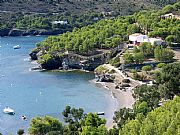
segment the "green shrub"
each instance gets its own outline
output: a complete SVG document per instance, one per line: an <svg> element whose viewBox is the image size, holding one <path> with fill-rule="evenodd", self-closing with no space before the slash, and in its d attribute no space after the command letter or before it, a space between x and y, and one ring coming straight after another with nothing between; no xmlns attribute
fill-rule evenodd
<svg viewBox="0 0 180 135"><path fill-rule="evenodd" d="M130 72L133 73L138 72L134 69L131 69Z"/></svg>
<svg viewBox="0 0 180 135"><path fill-rule="evenodd" d="M164 63L160 63L158 64L157 65L158 68L161 68L167 65Z"/></svg>
<svg viewBox="0 0 180 135"><path fill-rule="evenodd" d="M106 73L107 71L107 69L102 65L98 66L95 70L95 72L99 74Z"/></svg>
<svg viewBox="0 0 180 135"><path fill-rule="evenodd" d="M142 69L143 71L147 71L146 72L151 70L153 68L150 66L143 66Z"/></svg>
<svg viewBox="0 0 180 135"><path fill-rule="evenodd" d="M143 74L141 74L141 75L136 72L134 73L133 74L133 79L138 80L144 80L148 77Z"/></svg>
<svg viewBox="0 0 180 135"><path fill-rule="evenodd" d="M118 67L120 64L120 60L119 56L117 56L115 57L108 62L113 66Z"/></svg>

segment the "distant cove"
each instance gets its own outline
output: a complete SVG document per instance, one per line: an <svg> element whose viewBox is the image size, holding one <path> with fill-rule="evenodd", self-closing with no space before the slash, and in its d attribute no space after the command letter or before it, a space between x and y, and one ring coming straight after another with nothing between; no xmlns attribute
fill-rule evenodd
<svg viewBox="0 0 180 135"><path fill-rule="evenodd" d="M0 132L4 134L14 133L20 128L24 128L27 130L29 124L29 120L33 117L38 116L49 115L58 118L62 120L61 113L65 106L69 105L77 107L82 107L87 112L94 112L103 111L107 114L104 116L108 119L112 118L114 109L113 110L115 102L111 97L111 93L103 88L99 88L89 82L90 80L94 78L94 74L90 73L80 72L44 72L30 71L29 69L36 66L27 59L29 58L28 54L30 50L34 48L35 43L41 41L46 38L43 36L29 36L25 37L0 37L0 102ZM14 109L16 114L13 116L5 115L2 111L5 106L9 106ZM27 116L27 121L22 121L21 118L22 114ZM20 45L21 49L14 50L13 47L15 45Z"/></svg>

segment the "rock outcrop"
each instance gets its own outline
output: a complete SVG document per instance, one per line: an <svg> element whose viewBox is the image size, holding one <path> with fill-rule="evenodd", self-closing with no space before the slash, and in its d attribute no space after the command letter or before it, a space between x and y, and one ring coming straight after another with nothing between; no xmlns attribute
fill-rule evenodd
<svg viewBox="0 0 180 135"><path fill-rule="evenodd" d="M10 29L0 29L0 36L8 36Z"/></svg>
<svg viewBox="0 0 180 135"><path fill-rule="evenodd" d="M122 50L122 46L121 48L118 47L110 50L105 53L102 53L90 56L85 56L73 53L74 52L54 52L50 54L49 53L48 59L43 60L41 57L42 56L46 54L46 52L41 46L41 50L40 48L37 48L29 54L32 60L36 60L40 61L41 67L44 69L50 70L55 69L81 69L90 71L94 71L94 69L110 60L113 57ZM107 79L105 76L104 80L110 81L110 79Z"/></svg>
<svg viewBox="0 0 180 135"><path fill-rule="evenodd" d="M29 54L31 58L31 60L38 60L37 53L33 52L32 52Z"/></svg>
<svg viewBox="0 0 180 135"><path fill-rule="evenodd" d="M114 78L115 79L114 75L107 74L103 74L101 75L96 75L96 81L99 82L114 82Z"/></svg>
<svg viewBox="0 0 180 135"><path fill-rule="evenodd" d="M33 35L31 36L40 35L57 35L62 33L66 31L64 31L59 29L55 30L42 30L44 29L38 30L28 30L14 29L0 29L0 36L24 36Z"/></svg>
<svg viewBox="0 0 180 135"><path fill-rule="evenodd" d="M41 63L41 68L44 69L51 70L55 69L59 69L59 67L62 67L62 59L58 57L54 57L56 58L53 58L49 60L46 62Z"/></svg>
<svg viewBox="0 0 180 135"><path fill-rule="evenodd" d="M9 31L11 32L8 33L8 36L22 36L24 32L25 31L17 29L13 29Z"/></svg>

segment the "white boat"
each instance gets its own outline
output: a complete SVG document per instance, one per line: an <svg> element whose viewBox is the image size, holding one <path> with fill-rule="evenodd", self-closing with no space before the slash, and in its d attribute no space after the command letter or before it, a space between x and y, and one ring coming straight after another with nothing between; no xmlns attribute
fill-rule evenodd
<svg viewBox="0 0 180 135"><path fill-rule="evenodd" d="M22 47L19 45L17 45L12 47L15 49L20 49Z"/></svg>
<svg viewBox="0 0 180 135"><path fill-rule="evenodd" d="M97 115L105 115L105 112L97 112Z"/></svg>
<svg viewBox="0 0 180 135"><path fill-rule="evenodd" d="M5 107L3 110L3 112L7 114L14 115L15 114L13 109L12 109L9 107Z"/></svg>

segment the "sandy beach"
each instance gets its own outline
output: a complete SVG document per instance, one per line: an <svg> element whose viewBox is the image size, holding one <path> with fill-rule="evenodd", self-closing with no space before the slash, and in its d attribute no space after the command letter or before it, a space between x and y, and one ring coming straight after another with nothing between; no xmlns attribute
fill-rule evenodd
<svg viewBox="0 0 180 135"><path fill-rule="evenodd" d="M128 77L131 82L129 83L131 87L126 87L125 90L116 89L116 85L122 83L123 78L124 79L127 79L127 77L124 76L121 71L120 71L116 68L108 64L104 64L103 66L108 69L110 70L114 69L116 72L114 74L115 77L114 82L96 82L95 78L94 80L91 81L94 83L99 87L103 87L111 92L112 96L112 98L116 100L117 101L117 105L116 103L115 106L112 107L114 112L120 109L120 108L124 108L124 107L128 108L132 108L133 104L134 104L135 100L132 95L134 87L135 87L140 84L139 83L132 79ZM112 128L115 124L114 122L113 124L113 119L108 119L106 125L107 128Z"/></svg>
<svg viewBox="0 0 180 135"><path fill-rule="evenodd" d="M117 89L115 89L115 83L103 82L97 82L94 80L90 81L96 84L94 85L97 85L99 87L103 87L111 92L112 96L112 98L116 100L117 102L118 103L114 105L116 106L111 107L114 109L113 112L117 111L121 108L125 108L124 107L128 108L132 108L132 104L133 105L135 101L133 97L132 96L132 90L130 88L125 91ZM107 119L106 127L110 129L111 128L116 124L114 122L113 124L113 119Z"/></svg>

